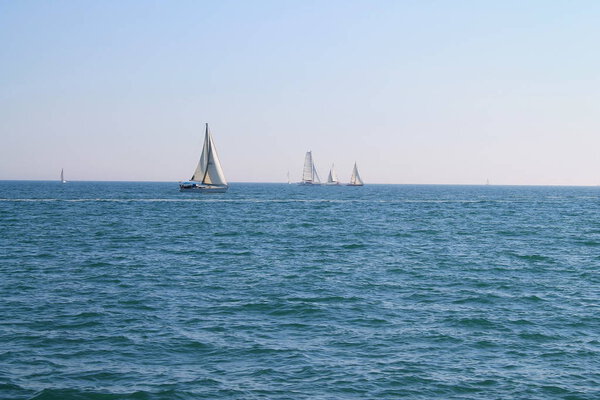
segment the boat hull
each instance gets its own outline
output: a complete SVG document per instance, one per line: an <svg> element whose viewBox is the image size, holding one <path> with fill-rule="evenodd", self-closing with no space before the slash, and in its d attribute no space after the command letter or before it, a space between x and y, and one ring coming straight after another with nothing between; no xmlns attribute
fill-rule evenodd
<svg viewBox="0 0 600 400"><path fill-rule="evenodd" d="M180 184L180 192L201 193L224 193L228 190L228 186L213 186L209 185L191 184Z"/></svg>
<svg viewBox="0 0 600 400"><path fill-rule="evenodd" d="M303 186L319 186L323 185L321 183L307 182L298 182L298 185Z"/></svg>
<svg viewBox="0 0 600 400"><path fill-rule="evenodd" d="M364 184L348 184L345 186L364 186Z"/></svg>

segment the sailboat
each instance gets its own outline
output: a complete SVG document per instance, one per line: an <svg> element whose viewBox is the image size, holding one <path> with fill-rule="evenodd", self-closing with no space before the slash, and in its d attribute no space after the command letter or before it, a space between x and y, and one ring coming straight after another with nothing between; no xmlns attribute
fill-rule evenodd
<svg viewBox="0 0 600 400"><path fill-rule="evenodd" d="M66 183L68 182L64 179L64 169L61 169L60 179L61 183L65 184Z"/></svg>
<svg viewBox="0 0 600 400"><path fill-rule="evenodd" d="M305 156L305 161L303 170L302 181L298 183L301 185L320 185L321 183L320 179L317 172L312 156L312 152L308 151Z"/></svg>
<svg viewBox="0 0 600 400"><path fill-rule="evenodd" d="M340 185L333 163L330 169L326 185Z"/></svg>
<svg viewBox="0 0 600 400"><path fill-rule="evenodd" d="M186 192L193 191L197 192L214 193L222 193L227 191L228 185L223 172L213 139L207 124L206 125L204 143L202 152L196 169L190 181L186 182L180 182L180 192Z"/></svg>
<svg viewBox="0 0 600 400"><path fill-rule="evenodd" d="M364 183L361 178L358 171L356 161L354 165L354 166L350 180L350 183L346 185L349 186L362 186L365 184Z"/></svg>

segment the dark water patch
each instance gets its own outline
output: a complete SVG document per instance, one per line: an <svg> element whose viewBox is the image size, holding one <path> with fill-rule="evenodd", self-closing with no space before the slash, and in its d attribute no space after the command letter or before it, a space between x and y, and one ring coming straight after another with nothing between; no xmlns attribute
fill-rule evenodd
<svg viewBox="0 0 600 400"><path fill-rule="evenodd" d="M218 237L233 237L240 236L241 234L241 232L233 231L229 232L215 232L214 231L213 236Z"/></svg>
<svg viewBox="0 0 600 400"><path fill-rule="evenodd" d="M498 325L491 321L485 318L459 318L457 319L448 319L449 322L453 322L456 325L476 329L493 329L498 328Z"/></svg>
<svg viewBox="0 0 600 400"><path fill-rule="evenodd" d="M337 296L312 297L311 297L310 296L306 297L287 297L286 301L292 302L311 303L354 303L361 300L359 297L353 296L349 297Z"/></svg>
<svg viewBox="0 0 600 400"><path fill-rule="evenodd" d="M232 250L230 251L213 251L209 252L210 257L211 256L231 256L236 257L249 256L253 254L252 252L247 250L245 251L238 251ZM230 248L231 246L227 244L221 244L220 247L226 248Z"/></svg>
<svg viewBox="0 0 600 400"><path fill-rule="evenodd" d="M355 318L348 321L347 322L353 325L360 326L374 327L381 326L390 325L390 322L384 319L378 318Z"/></svg>
<svg viewBox="0 0 600 400"><path fill-rule="evenodd" d="M344 249L350 250L355 249L360 249L368 247L364 244L359 243L355 243L353 244L347 244L340 246Z"/></svg>
<svg viewBox="0 0 600 400"><path fill-rule="evenodd" d="M539 342L545 342L552 341L560 339L560 337L545 334L537 332L523 332L525 333L520 333L518 336L522 339L530 341Z"/></svg>
<svg viewBox="0 0 600 400"><path fill-rule="evenodd" d="M21 400L22 399L28 399L30 391L18 385L10 383L6 383L0 382L0 395L7 399Z"/></svg>
<svg viewBox="0 0 600 400"><path fill-rule="evenodd" d="M559 386L549 385L545 385L540 387L540 388L543 393L550 394L566 394L570 393L570 391L564 388Z"/></svg>
<svg viewBox="0 0 600 400"><path fill-rule="evenodd" d="M582 241L576 241L579 245L591 247L595 247L600 246L600 241L589 240L586 240Z"/></svg>
<svg viewBox="0 0 600 400"><path fill-rule="evenodd" d="M500 231L496 231L496 234L501 236L518 237L523 237L525 233L509 230L498 230ZM525 235L529 235L533 234L533 232L527 232Z"/></svg>
<svg viewBox="0 0 600 400"><path fill-rule="evenodd" d="M473 296L462 298L452 301L452 303L457 304L496 304L499 299L502 299L498 296L493 295L489 294L478 296Z"/></svg>

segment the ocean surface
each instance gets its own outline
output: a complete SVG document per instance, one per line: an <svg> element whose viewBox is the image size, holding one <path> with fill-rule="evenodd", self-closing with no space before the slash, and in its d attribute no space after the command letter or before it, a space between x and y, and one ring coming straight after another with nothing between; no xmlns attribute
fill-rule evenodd
<svg viewBox="0 0 600 400"><path fill-rule="evenodd" d="M0 181L0 399L469 399L600 399L600 187L550 187L371 185L360 187L305 187L281 184L232 184L228 194L180 194L176 183L74 182L18 182Z"/></svg>

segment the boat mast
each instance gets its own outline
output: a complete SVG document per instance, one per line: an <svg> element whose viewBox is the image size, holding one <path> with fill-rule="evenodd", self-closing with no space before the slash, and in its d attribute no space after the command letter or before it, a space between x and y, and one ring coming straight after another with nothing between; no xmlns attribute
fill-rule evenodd
<svg viewBox="0 0 600 400"><path fill-rule="evenodd" d="M208 173L208 166L210 165L211 161L211 153L212 153L210 137L208 125L206 122L205 127L206 125L205 134L205 143L207 143L207 160L205 168L205 172L201 181L204 185L206 177Z"/></svg>

